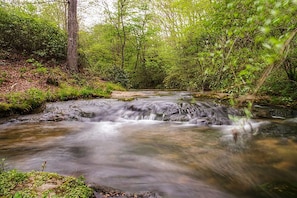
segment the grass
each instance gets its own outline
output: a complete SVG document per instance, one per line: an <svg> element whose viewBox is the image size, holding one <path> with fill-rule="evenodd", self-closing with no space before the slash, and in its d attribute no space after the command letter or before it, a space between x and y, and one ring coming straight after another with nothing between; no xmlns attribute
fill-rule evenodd
<svg viewBox="0 0 297 198"><path fill-rule="evenodd" d="M0 118L2 115L2 117L10 114L19 113L28 113L41 106L47 100L46 96L43 91L42 91L38 89L32 88L22 93L18 92L12 93L8 95L4 96L5 100L4 102L0 102Z"/></svg>
<svg viewBox="0 0 297 198"><path fill-rule="evenodd" d="M122 86L113 83L97 81L93 79L89 79L87 80L84 76L80 77L76 75L74 78L68 78L62 74L60 70L52 70L50 75L57 77L57 85L54 86L54 89L48 90L43 90L35 88L31 88L23 92L12 92L8 94L4 95L0 95L0 117L4 117L16 114L25 114L30 113L36 109L42 106L46 102L62 101L78 99L97 98L108 98L113 90L125 90Z"/></svg>
<svg viewBox="0 0 297 198"><path fill-rule="evenodd" d="M42 172L38 171L26 172L22 172L15 170L11 170L9 171L4 171L0 172L0 197L26 198L55 197L55 198L66 197L74 197L87 198L92 196L93 192L91 188L87 187L82 177L76 178L68 176L62 176L58 174L54 173Z"/></svg>
<svg viewBox="0 0 297 198"><path fill-rule="evenodd" d="M42 171L23 172L16 170L12 170L6 171L6 166L5 159L0 160L0 197L4 197L21 198L41 198L50 197L54 198L65 197L74 197L87 198L92 196L93 190L86 185L83 177L76 178L68 176L62 176L56 173L43 172L46 162L42 166Z"/></svg>

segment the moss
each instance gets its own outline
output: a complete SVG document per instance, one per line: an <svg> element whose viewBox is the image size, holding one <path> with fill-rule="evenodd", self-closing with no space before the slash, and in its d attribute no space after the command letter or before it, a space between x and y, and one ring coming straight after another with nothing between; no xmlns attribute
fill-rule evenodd
<svg viewBox="0 0 297 198"><path fill-rule="evenodd" d="M0 117L5 117L16 114L27 114L33 112L41 107L43 107L46 102L62 101L78 99L91 98L109 98L113 90L125 90L123 87L117 84L109 83L110 82L97 81L97 79L90 79L87 81L85 76L77 77L70 79L63 78L62 74L59 78L61 83L54 89L50 90L43 90L35 88L28 89L24 92L13 92L6 95L0 96L0 101L2 97L2 101L0 103Z"/></svg>
<svg viewBox="0 0 297 198"><path fill-rule="evenodd" d="M5 112L16 113L28 113L41 106L45 103L46 100L46 96L44 92L40 90L33 88L32 88L22 93L17 93L19 92L8 94L5 98L5 102L0 103L0 112L5 113Z"/></svg>
<svg viewBox="0 0 297 198"><path fill-rule="evenodd" d="M82 177L77 178L66 176L62 176L58 174L54 173L42 172L35 171L29 172L22 172L15 170L0 172L0 197L20 197L24 198L26 197L30 198L41 197L57 197L55 198L64 197L80 197L84 198L91 197L94 191L88 187L87 187Z"/></svg>
<svg viewBox="0 0 297 198"><path fill-rule="evenodd" d="M9 111L10 107L11 109L11 104L6 103L2 102L0 102L0 112L5 112Z"/></svg>
<svg viewBox="0 0 297 198"><path fill-rule="evenodd" d="M259 191L262 193L263 197L267 197L268 194L269 196L270 197L281 197L292 198L297 196L297 183L295 182L291 182L291 183L279 181L275 181L275 182L266 183L261 185L258 187L258 191Z"/></svg>

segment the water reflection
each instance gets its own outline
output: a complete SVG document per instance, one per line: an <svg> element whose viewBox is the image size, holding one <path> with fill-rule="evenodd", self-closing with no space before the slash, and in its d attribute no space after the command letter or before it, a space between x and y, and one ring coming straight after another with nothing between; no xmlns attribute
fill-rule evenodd
<svg viewBox="0 0 297 198"><path fill-rule="evenodd" d="M230 127L199 127L187 124L172 122L148 121L127 121L123 120L116 122L58 122L27 123L11 125L1 125L0 130L0 158L6 158L11 168L17 168L21 170L40 170L43 161L47 161L46 171L51 171L78 176L83 174L89 182L93 182L130 191L156 191L165 197L175 198L212 197L283 197L269 191L258 191L261 185L274 182L293 183L297 181L297 145L295 140L289 137L277 137L253 136L249 137L249 141L244 141L240 143L245 146L236 147L239 143L235 143L230 135Z"/></svg>

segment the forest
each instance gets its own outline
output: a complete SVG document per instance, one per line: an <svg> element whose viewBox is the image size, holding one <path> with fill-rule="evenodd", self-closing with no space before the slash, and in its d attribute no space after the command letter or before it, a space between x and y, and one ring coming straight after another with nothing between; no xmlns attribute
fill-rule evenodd
<svg viewBox="0 0 297 198"><path fill-rule="evenodd" d="M163 196L172 198L215 197L257 197L264 198L279 197L294 198L297 193L296 151L297 135L297 0L50 0L0 0L0 197L128 197L159 198Z"/></svg>
<svg viewBox="0 0 297 198"><path fill-rule="evenodd" d="M281 103L291 103L296 100L297 76L297 29L296 24L297 0L216 0L121 0L107 1L91 0L78 2L78 21L79 25L78 48L79 59L77 72L84 70L104 80L120 84L124 87L130 89L169 89L195 91L211 91L227 93L236 96L248 94L270 95ZM1 24L0 29L0 43L2 52L15 52L46 61L53 60L60 64L65 63L67 47L67 1L41 1L1 0L0 15Z"/></svg>

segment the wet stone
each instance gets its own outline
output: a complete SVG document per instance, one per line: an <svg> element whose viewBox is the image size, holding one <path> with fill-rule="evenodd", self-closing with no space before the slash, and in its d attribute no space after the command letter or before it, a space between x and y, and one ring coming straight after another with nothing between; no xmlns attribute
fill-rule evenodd
<svg viewBox="0 0 297 198"><path fill-rule="evenodd" d="M103 186L94 184L91 184L88 186L94 190L93 198L133 198L162 198L158 193L154 192L137 192L139 193L124 192L120 190L112 188L112 187Z"/></svg>
<svg viewBox="0 0 297 198"><path fill-rule="evenodd" d="M43 112L38 113L38 118L33 116L27 119L37 119L37 121L91 121L95 122L106 121L115 121L119 119L134 120L150 120L182 122L190 122L191 124L204 125L228 125L233 124L229 118L229 115L236 116L242 116L239 110L214 103L208 102L201 102L173 101L171 100L167 101L156 99L157 100L145 99L140 99L126 102L113 100L103 100L99 99L71 101L52 103L47 104Z"/></svg>

